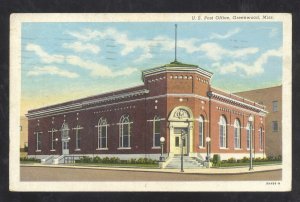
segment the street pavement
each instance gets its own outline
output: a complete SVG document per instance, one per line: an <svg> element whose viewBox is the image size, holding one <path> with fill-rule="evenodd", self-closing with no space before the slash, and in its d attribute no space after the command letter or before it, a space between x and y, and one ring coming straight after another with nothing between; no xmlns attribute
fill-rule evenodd
<svg viewBox="0 0 300 202"><path fill-rule="evenodd" d="M230 174L258 172L276 170L282 169L282 165L280 164L275 164L273 165L265 165L255 166L254 165L253 170L249 170L249 167L237 167L215 168L208 168L188 169L184 169L184 173L192 173L213 174ZM37 163L33 164L25 164L21 165L23 166L47 167L68 168L89 169L108 170L106 169L113 170L119 170L136 171L155 172L172 173L176 173L180 172L180 169L167 169L149 168L127 167L106 167L100 166L102 167L96 166L74 166L73 164L49 165L44 165Z"/></svg>
<svg viewBox="0 0 300 202"><path fill-rule="evenodd" d="M20 171L21 181L224 181L238 181L277 180L282 180L282 174L281 165L261 166L254 167L254 171L249 171L249 169L245 167L239 168L213 168L205 169L207 168L197 169L185 169L183 173L178 169L151 169L129 168L96 167L72 166L60 165L56 166L50 165L43 165L38 164L34 165L22 165Z"/></svg>

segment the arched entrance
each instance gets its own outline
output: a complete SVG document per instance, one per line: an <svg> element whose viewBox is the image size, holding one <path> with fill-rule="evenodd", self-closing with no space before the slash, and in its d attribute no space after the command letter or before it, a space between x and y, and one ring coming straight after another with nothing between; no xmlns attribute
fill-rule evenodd
<svg viewBox="0 0 300 202"><path fill-rule="evenodd" d="M193 120L193 116L192 112L189 107L182 106L178 106L173 109L168 119L169 123L170 135L170 154L171 156L176 155L180 155L181 153L181 143L183 146L183 153L184 155L188 155L193 152ZM182 137L182 133L184 133L183 139Z"/></svg>

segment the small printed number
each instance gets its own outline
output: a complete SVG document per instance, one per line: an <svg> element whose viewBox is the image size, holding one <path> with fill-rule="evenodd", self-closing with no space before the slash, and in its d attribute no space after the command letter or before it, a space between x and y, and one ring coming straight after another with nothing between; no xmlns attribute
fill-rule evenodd
<svg viewBox="0 0 300 202"><path fill-rule="evenodd" d="M280 185L280 182L266 182L266 185Z"/></svg>

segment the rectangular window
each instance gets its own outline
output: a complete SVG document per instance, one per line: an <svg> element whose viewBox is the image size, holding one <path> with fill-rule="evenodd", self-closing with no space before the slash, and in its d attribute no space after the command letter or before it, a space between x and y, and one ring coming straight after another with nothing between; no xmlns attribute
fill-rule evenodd
<svg viewBox="0 0 300 202"><path fill-rule="evenodd" d="M130 147L130 125L126 123L127 124L122 124L121 129L121 138L120 136L121 140L119 141L121 141L121 145L119 146L124 147Z"/></svg>
<svg viewBox="0 0 300 202"><path fill-rule="evenodd" d="M226 147L225 142L226 142L225 137L225 133L224 135L225 129L225 127L221 125L220 128L220 146L221 148L225 148Z"/></svg>
<svg viewBox="0 0 300 202"><path fill-rule="evenodd" d="M200 147L204 147L203 141L204 143L203 130L203 122L199 122L199 145Z"/></svg>
<svg viewBox="0 0 300 202"><path fill-rule="evenodd" d="M277 112L278 110L278 101L274 101L273 100L272 105L273 112Z"/></svg>
<svg viewBox="0 0 300 202"><path fill-rule="evenodd" d="M175 137L175 147L179 147L179 137Z"/></svg>
<svg viewBox="0 0 300 202"><path fill-rule="evenodd" d="M41 150L41 134L43 133L39 132L36 132L36 150L39 151Z"/></svg>
<svg viewBox="0 0 300 202"><path fill-rule="evenodd" d="M278 122L276 121L272 121L272 131L274 132L278 132Z"/></svg>
<svg viewBox="0 0 300 202"><path fill-rule="evenodd" d="M155 120L157 121L153 121L154 127L153 125L154 134L153 132L154 136L154 145L152 146L157 147L161 146L160 145L160 120Z"/></svg>
<svg viewBox="0 0 300 202"><path fill-rule="evenodd" d="M234 139L235 143L234 141L235 147L236 148L240 148L240 128L234 128L234 134L235 134Z"/></svg>
<svg viewBox="0 0 300 202"><path fill-rule="evenodd" d="M101 126L103 127L99 127L101 128L100 135L100 148L107 148L107 126Z"/></svg>
<svg viewBox="0 0 300 202"><path fill-rule="evenodd" d="M55 134L53 130L51 132L51 150L54 150L55 139L54 136Z"/></svg>
<svg viewBox="0 0 300 202"><path fill-rule="evenodd" d="M76 149L80 149L81 145L81 137L80 130L78 127L76 130Z"/></svg>
<svg viewBox="0 0 300 202"><path fill-rule="evenodd" d="M262 128L260 128L259 131L259 136L260 146L260 150L263 150L263 135Z"/></svg>

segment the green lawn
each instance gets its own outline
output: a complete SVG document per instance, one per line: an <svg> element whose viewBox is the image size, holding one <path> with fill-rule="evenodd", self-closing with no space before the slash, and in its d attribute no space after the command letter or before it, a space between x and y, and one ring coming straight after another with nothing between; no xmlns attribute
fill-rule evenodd
<svg viewBox="0 0 300 202"><path fill-rule="evenodd" d="M242 163L221 163L220 167L235 167L242 166L240 167L248 166L249 164L249 162L244 162ZM261 165L276 164L280 164L283 162L279 161L267 161L263 162L253 162L253 165Z"/></svg>
<svg viewBox="0 0 300 202"><path fill-rule="evenodd" d="M126 163L118 164L112 164L106 163L108 164L100 163L77 163L73 164L69 164L69 165L82 166L101 167L122 167L127 168L125 167L129 168L127 167L134 168L159 168L158 164L124 164Z"/></svg>
<svg viewBox="0 0 300 202"><path fill-rule="evenodd" d="M41 162L35 161L20 161L20 164L28 164L39 163Z"/></svg>

